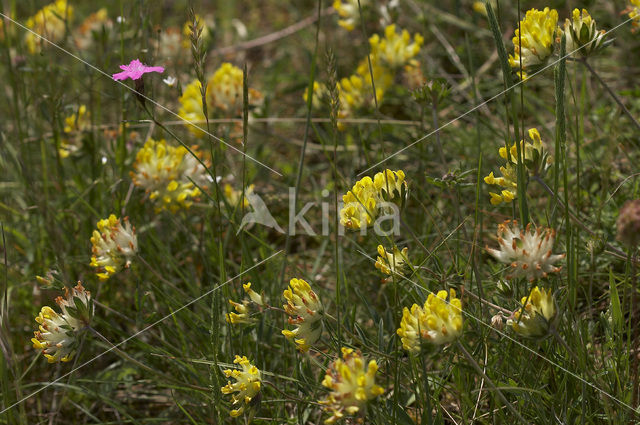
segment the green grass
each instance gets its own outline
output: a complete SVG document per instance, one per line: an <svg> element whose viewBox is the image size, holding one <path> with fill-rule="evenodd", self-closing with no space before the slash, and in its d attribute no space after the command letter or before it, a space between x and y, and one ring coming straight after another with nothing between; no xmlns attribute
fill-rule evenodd
<svg viewBox="0 0 640 425"><path fill-rule="evenodd" d="M0 117L0 222L2 226L0 344L0 424L211 424L226 423L321 424L329 415L318 402L329 394L321 380L343 346L355 348L380 366L375 379L385 392L362 408L363 424L471 424L518 423L625 424L637 422L637 326L638 252L617 241L616 219L625 201L639 198L640 137L631 117L640 117L640 37L627 21L608 36L612 43L584 64L572 58L558 61L559 43L548 68L521 82L508 63L514 30L529 8L557 8L561 26L573 7L587 7L601 30L614 28L627 20L626 1L573 3L556 0L516 3L500 0L488 17L474 11L469 0L408 0L382 14L379 2L360 2L362 14L350 32L339 26L328 1L70 2L75 10L57 43L30 54L25 41L26 30L6 19L0 30L0 75L4 81ZM345 120L329 102L339 95L331 90L320 103L302 94L316 83L328 84L353 74L362 59L366 64L365 78L376 73L367 38L383 32L387 22L426 39L416 57L425 80L447 85L450 93L436 102L415 100L403 69L399 69L379 102L367 91L368 103ZM191 208L160 212L131 178L137 153L148 137L199 152L212 178ZM386 236L347 230L339 235L336 205L359 178L387 169L405 171L409 191L401 210L400 235ZM495 261L483 248L496 246L496 226L508 218L556 229L554 253L567 253L560 272L532 284L523 279L507 280L508 266ZM79 280L93 295L95 312L71 362L49 364L31 344L37 313ZM430 293L454 288L463 304L463 333L457 341L407 354L397 334L404 307L423 303ZM210 109L200 125L212 135L198 138L170 111L179 112L179 97L188 83L200 77L205 83L224 61L243 69L237 115ZM491 206L484 177L504 164L497 151L536 127L553 161L544 175L531 176L524 165L517 165L517 199L509 205ZM109 214L128 218L136 228L139 249L130 266L101 283L90 265L92 231ZM281 332L288 328L283 292L292 277L307 280L324 305L322 338L304 355ZM527 340L508 327L492 326L498 308L515 311L534 285L552 288L558 312L547 337ZM296 195L296 214L309 201L317 204L304 215L317 234L285 234L259 224L240 229L242 218L252 208L224 197L226 182L242 194L251 183L281 228L288 228L290 187ZM235 355L246 356L262 373L262 390L242 417L230 418L231 397L220 392ZM208 22L210 37L189 41L176 58L163 58L161 38L169 27L182 31L190 7ZM119 85L108 76L136 57L148 65L165 65L166 73L145 75L146 111L135 97L131 80ZM227 300L242 301L246 281L267 300L268 307L251 306L253 325L230 325L224 318L233 309ZM378 246L408 248L411 267L404 275L385 276L374 267ZM106 6L112 26L93 33L92 48L77 47L79 24L100 5ZM3 13L23 24L47 3L7 1ZM83 132L65 134L65 120L82 105L86 105L91 123ZM77 136L79 149L67 158L58 151L65 139ZM247 50L241 44L271 34L275 36ZM47 287L35 278L54 271L55 281ZM260 90L264 100L257 108L248 89ZM307 23L294 33L278 32L300 21ZM175 87L161 83L169 74L180 81ZM236 46L231 53L216 53L227 46ZM104 76L69 53L105 72ZM329 232L321 233L324 214Z"/></svg>

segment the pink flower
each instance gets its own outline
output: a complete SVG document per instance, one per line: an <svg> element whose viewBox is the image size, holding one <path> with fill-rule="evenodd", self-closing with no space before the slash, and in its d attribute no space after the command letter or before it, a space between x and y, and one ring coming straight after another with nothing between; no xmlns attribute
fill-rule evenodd
<svg viewBox="0 0 640 425"><path fill-rule="evenodd" d="M143 74L153 72L164 73L164 67L158 66L154 67L150 67L143 64L137 59L133 59L129 65L120 65L120 69L124 71L119 73L113 74L113 80L124 80L128 78L135 80L137 80L141 78Z"/></svg>

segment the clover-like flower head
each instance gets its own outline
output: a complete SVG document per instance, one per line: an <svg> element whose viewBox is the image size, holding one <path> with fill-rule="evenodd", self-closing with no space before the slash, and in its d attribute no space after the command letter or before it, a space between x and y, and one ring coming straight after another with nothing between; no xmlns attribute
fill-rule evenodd
<svg viewBox="0 0 640 425"><path fill-rule="evenodd" d="M534 227L529 223L525 229L521 230L516 221L508 220L498 226L498 239L499 249L486 248L487 252L499 261L510 265L511 271L507 279L525 277L531 282L538 279L547 277L549 273L554 273L560 271L561 267L555 266L555 263L564 258L565 254L552 254L556 231L550 228Z"/></svg>
<svg viewBox="0 0 640 425"><path fill-rule="evenodd" d="M323 330L322 321L323 306L319 298L307 282L301 279L293 278L290 282L288 287L283 294L288 303L283 306L289 316L288 321L290 325L298 325L294 330L283 330L282 334L289 339L293 340L297 346L299 351L305 352L320 339Z"/></svg>
<svg viewBox="0 0 640 425"><path fill-rule="evenodd" d="M48 306L44 306L35 319L39 326L32 339L33 347L41 351L49 363L54 363L59 361L68 362L73 358L78 346L78 338L81 331L88 325L92 312L90 293L83 288L79 281L77 286L71 289L65 288L65 297L57 297L56 302L61 310L60 314Z"/></svg>
<svg viewBox="0 0 640 425"><path fill-rule="evenodd" d="M144 146L138 151L134 165L135 173L131 173L134 184L144 189L150 199L156 203L156 211L167 210L175 212L182 208L189 208L201 193L199 187L205 187L209 182L209 176L205 168L194 155L201 159L203 155L195 145L191 147L191 153L183 146L174 147L168 144L164 140L156 141L152 139L148 139Z"/></svg>
<svg viewBox="0 0 640 425"><path fill-rule="evenodd" d="M241 415L259 393L261 388L261 373L259 369L250 363L246 356L241 357L236 355L234 361L235 364L239 365L241 369L227 369L223 371L226 377L235 379L235 382L228 381L226 385L220 389L224 395L232 394L232 405L236 407L230 411L230 417L237 417Z"/></svg>
<svg viewBox="0 0 640 425"><path fill-rule="evenodd" d="M451 288L449 293L442 289L436 294L430 293L422 308L416 303L410 309L404 308L400 327L396 332L401 338L403 349L412 352L418 352L423 341L438 345L446 344L453 341L461 335L463 322L462 317L462 307L460 299L456 298L456 291Z"/></svg>
<svg viewBox="0 0 640 425"><path fill-rule="evenodd" d="M407 30L402 30L400 35L397 33L395 23L385 27L384 38L381 38L378 34L374 34L369 38L372 56L380 60L391 68L397 68L403 66L419 53L420 48L424 42L423 36L418 33L415 34L412 41L411 36Z"/></svg>
<svg viewBox="0 0 640 425"><path fill-rule="evenodd" d="M540 11L534 8L527 11L525 17L520 23L520 28L515 30L515 34L513 38L514 50L514 54L509 56L509 62L511 67L519 71L521 63L523 72L520 78L526 79L526 71L534 67L544 64L554 51L555 34L557 29L558 15L557 10L546 7L544 10Z"/></svg>
<svg viewBox="0 0 640 425"><path fill-rule="evenodd" d="M547 335L550 326L556 314L556 309L554 300L550 290L541 289L536 286L531 291L529 296L522 297L521 302L522 307L513 314L513 318L507 319L507 325L512 327L514 331L523 336L534 338L543 337Z"/></svg>
<svg viewBox="0 0 640 425"><path fill-rule="evenodd" d="M394 274L401 274L407 269L408 255L408 248L406 247L401 250L394 246L393 250L390 252L385 249L382 245L378 245L377 250L379 255L374 266L383 273L390 276Z"/></svg>
<svg viewBox="0 0 640 425"><path fill-rule="evenodd" d="M327 397L319 402L325 405L325 410L332 415L323 422L327 424L332 424L341 419L346 415L355 415L363 413L362 410L366 403L384 393L384 389L375 383L375 378L378 368L377 362L371 359L367 364L362 354L350 348L342 347L342 359L336 359L327 370L322 385L331 390Z"/></svg>
<svg viewBox="0 0 640 425"><path fill-rule="evenodd" d="M565 19L564 32L566 39L566 50L568 54L578 49L580 49L573 55L578 56L586 57L596 52L604 47L605 35L605 30L597 30L596 21L590 15L586 9L574 9L572 13L572 19Z"/></svg>
<svg viewBox="0 0 640 425"><path fill-rule="evenodd" d="M97 229L93 233L91 238L92 248L91 266L97 268L97 276L102 280L106 280L111 276L123 268L129 267L131 260L136 254L138 249L137 238L135 232L135 228L130 223L127 216L122 221L112 214L107 218L97 222Z"/></svg>

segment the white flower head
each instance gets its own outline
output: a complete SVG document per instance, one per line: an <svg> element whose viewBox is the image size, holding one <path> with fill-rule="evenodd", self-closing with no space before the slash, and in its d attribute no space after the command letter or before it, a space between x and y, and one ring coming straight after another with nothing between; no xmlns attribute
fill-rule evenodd
<svg viewBox="0 0 640 425"><path fill-rule="evenodd" d="M536 227L534 231L529 223L523 232L516 221L508 220L498 226L498 239L499 249L486 248L487 252L499 261L511 265L511 274L506 276L509 279L521 277L525 277L530 281L547 277L549 273L559 272L562 268L554 265L558 261L564 258L566 254L553 254L552 250L556 234L555 230L548 228Z"/></svg>

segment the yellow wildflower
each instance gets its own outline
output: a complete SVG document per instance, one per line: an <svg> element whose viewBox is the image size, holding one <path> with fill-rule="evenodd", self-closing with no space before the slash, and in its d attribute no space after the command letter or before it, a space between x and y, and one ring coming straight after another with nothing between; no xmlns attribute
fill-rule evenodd
<svg viewBox="0 0 640 425"><path fill-rule="evenodd" d="M355 26L359 24L360 13L359 9L358 0L347 0L344 2L341 0L334 0L333 6L340 18L338 21L339 25L348 31L354 30ZM364 8L368 2L367 0L360 0L360 6Z"/></svg>
<svg viewBox="0 0 640 425"><path fill-rule="evenodd" d="M605 36L605 30L597 30L595 22L585 8L584 10L574 9L572 13L572 19L565 19L564 32L566 39L566 50L568 54L577 50L574 56L579 56L586 57L595 52L603 47Z"/></svg>
<svg viewBox="0 0 640 425"><path fill-rule="evenodd" d="M350 348L342 347L342 359L336 359L327 370L322 385L331 390L327 397L319 402L325 405L325 411L332 415L323 422L327 424L332 424L343 418L345 414L350 415L363 414L362 410L368 401L373 399L384 393L384 389L375 383L375 378L378 368L376 360L371 360L366 364L362 354Z"/></svg>
<svg viewBox="0 0 640 425"><path fill-rule="evenodd" d="M184 146L172 147L163 140L157 141L149 139L137 154L134 165L135 173L131 173L135 185L144 188L150 199L156 201L156 211L167 209L173 213L182 208L188 208L193 204L193 200L202 193L198 187L204 187L210 180L205 168ZM201 154L196 146L192 146L191 151L200 158Z"/></svg>
<svg viewBox="0 0 640 425"><path fill-rule="evenodd" d="M451 288L449 294L443 290L438 291L437 295L430 293L423 308L414 303L410 310L405 306L400 327L397 332L401 339L404 350L415 352L420 350L421 341L425 340L436 345L440 345L451 342L461 335L462 329L462 307L460 299L456 298L456 291ZM449 301L446 300L449 295Z"/></svg>
<svg viewBox="0 0 640 425"><path fill-rule="evenodd" d="M33 333L35 337L31 339L34 348L40 350L50 364L60 361L67 362L72 359L78 345L78 334L89 322L91 314L90 293L83 288L79 281L77 286L71 289L65 288L65 297L57 297L56 302L61 309L61 313L58 313L49 306L44 306L35 320L39 325L39 329Z"/></svg>
<svg viewBox="0 0 640 425"><path fill-rule="evenodd" d="M632 20L632 27L633 27L632 31L635 32L640 25L640 0L630 0L630 4L625 11Z"/></svg>
<svg viewBox="0 0 640 425"><path fill-rule="evenodd" d="M564 258L565 254L554 255L552 253L556 232L550 228L534 227L529 223L523 232L516 221L508 220L498 226L497 234L499 249L493 249L486 247L487 252L501 262L510 265L513 273L505 278L510 279L520 277L525 277L532 282L537 279L544 278L550 273L560 272L561 268L553 264Z"/></svg>
<svg viewBox="0 0 640 425"><path fill-rule="evenodd" d="M515 34L512 40L514 45L514 54L509 56L509 62L512 68L520 71L520 61L522 64L522 73L521 78L525 80L527 71L534 67L544 64L554 51L554 40L557 27L558 15L557 10L546 7L542 12L534 8L527 11L525 17L520 23L520 29L515 29Z"/></svg>
<svg viewBox="0 0 640 425"><path fill-rule="evenodd" d="M34 32L47 40L55 43L60 41L65 36L66 28L65 21L73 19L73 7L67 3L67 0L57 0L54 2L44 7L26 21L26 26ZM42 38L38 37L31 32L27 32L25 36L25 41L28 49L31 54L37 54L45 43Z"/></svg>
<svg viewBox="0 0 640 425"><path fill-rule="evenodd" d="M551 323L556 314L555 302L550 290L540 289L536 286L531 291L529 296L522 297L521 302L522 307L513 314L513 318L507 320L507 325L512 326L515 332L523 336L535 338L545 336L548 332Z"/></svg>
<svg viewBox="0 0 640 425"><path fill-rule="evenodd" d="M265 304L262 296L253 290L250 282L243 284L243 289L249 297L249 300L245 299L240 303L229 300L230 305L234 308L235 312L228 313L225 317L227 323L234 324L250 324L255 322L255 319L250 316L249 304L254 303L259 306L264 306Z"/></svg>
<svg viewBox="0 0 640 425"><path fill-rule="evenodd" d="M112 213L108 218L98 221L97 228L93 233L91 238L92 246L91 266L97 268L97 276L102 280L106 280L122 268L129 268L132 258L136 255L138 247L135 232L135 227L132 227L126 216L124 219L124 227L118 218Z"/></svg>
<svg viewBox="0 0 640 425"><path fill-rule="evenodd" d="M399 250L395 245L392 252L388 252L382 245L378 245L377 251L379 255L375 264L376 269L380 270L384 274L389 275L401 273L407 268L408 257L408 248L406 247L401 250Z"/></svg>
<svg viewBox="0 0 640 425"><path fill-rule="evenodd" d="M474 1L472 5L472 7L474 11L483 15L488 16L486 8L485 1ZM490 0L491 6L495 12L497 8L497 4L496 0Z"/></svg>
<svg viewBox="0 0 640 425"><path fill-rule="evenodd" d="M407 184L405 180L405 175L402 170L394 171L388 169L383 172L378 172L372 180L368 175L356 182L350 191L343 196L343 206L340 211L340 218L341 224L347 228L355 230L365 228L371 225L378 216L382 213L386 213L390 211L388 207L385 203L394 199L401 204L406 197L407 191Z"/></svg>
<svg viewBox="0 0 640 425"><path fill-rule="evenodd" d="M495 177L493 172L484 178L485 183L498 186L504 189L499 194L490 192L491 197L490 201L492 205L498 205L501 203L510 203L517 197L517 175L516 166L519 161L516 143L513 143L507 152L506 146L499 148L499 154L506 162L505 166L499 168L503 177ZM540 135L537 129L532 128L528 130L528 135L532 142L523 140L519 142L520 144L521 153L524 157L524 164L527 170L530 175L539 175L544 173L551 164L553 160L548 155L542 143Z"/></svg>
<svg viewBox="0 0 640 425"><path fill-rule="evenodd" d="M234 189L232 185L226 182L223 188L223 193L226 200L230 206L234 208L239 206L242 198L242 204L246 210L250 205L248 198L254 191L254 185L252 184L245 189L244 196L242 191Z"/></svg>
<svg viewBox="0 0 640 425"><path fill-rule="evenodd" d="M320 339L322 332L322 317L323 307L319 298L311 288L307 282L301 279L292 278L290 281L288 288L284 291L283 295L287 302L283 307L289 316L288 321L289 325L298 325L293 331L284 329L281 333L289 339L293 340L299 351L305 352Z"/></svg>
<svg viewBox="0 0 640 425"><path fill-rule="evenodd" d="M416 33L412 43L411 36L407 30L402 30L400 35L396 33L396 27L394 23L385 27L385 36L383 39L377 34L372 35L369 40L371 49L372 56L378 59L391 68L397 68L405 65L411 59L417 55L424 41L422 34Z"/></svg>
<svg viewBox="0 0 640 425"><path fill-rule="evenodd" d="M243 102L243 73L241 69L229 63L223 63L208 81L206 99L207 105L213 113L219 113L225 116L239 116L242 114ZM259 103L262 99L262 94L255 89L249 88L248 99L249 97L249 104L254 104Z"/></svg>
<svg viewBox="0 0 640 425"><path fill-rule="evenodd" d="M61 141L59 151L60 158L65 158L76 152L81 148L83 132L90 130L91 126L91 122L90 115L85 105L79 105L77 112L70 115L65 118L64 137Z"/></svg>
<svg viewBox="0 0 640 425"><path fill-rule="evenodd" d="M228 381L226 386L221 388L221 392L226 395L232 394L232 405L238 407L230 411L230 417L237 417L241 415L259 393L261 388L261 373L259 369L250 363L246 356L241 356L235 355L234 364L238 364L242 369L226 369L223 372L227 378L234 378L236 382Z"/></svg>
<svg viewBox="0 0 640 425"><path fill-rule="evenodd" d="M197 14L195 14L195 18L197 21L197 29L201 30L200 37L206 45L209 40L211 35L208 24L204 18ZM187 20L184 24L182 30L183 39L182 42L182 48L188 51L191 49L191 27L193 23L191 20Z"/></svg>
<svg viewBox="0 0 640 425"><path fill-rule="evenodd" d="M183 92L179 99L180 107L177 114L183 119L189 122L192 122L198 126L188 125L187 129L197 137L202 137L205 133L199 128L204 128L205 124L205 116L203 110L202 96L201 89L201 85L198 80L194 80L184 88Z"/></svg>

